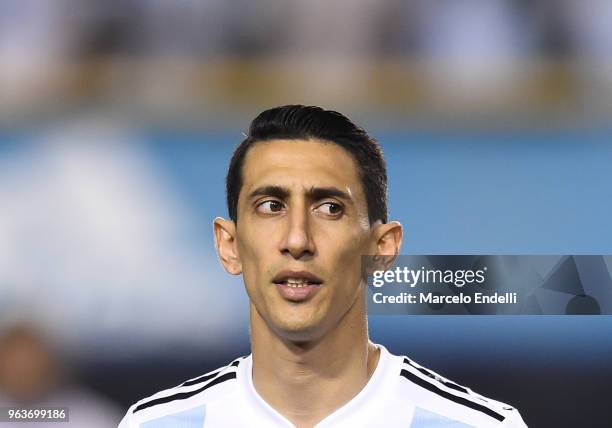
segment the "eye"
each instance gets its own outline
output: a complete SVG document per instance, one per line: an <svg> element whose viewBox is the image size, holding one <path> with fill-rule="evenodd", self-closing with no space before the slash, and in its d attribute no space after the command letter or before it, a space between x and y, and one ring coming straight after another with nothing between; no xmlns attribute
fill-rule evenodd
<svg viewBox="0 0 612 428"><path fill-rule="evenodd" d="M316 212L330 216L340 216L343 212L343 208L340 204L332 202L326 202L314 208Z"/></svg>
<svg viewBox="0 0 612 428"><path fill-rule="evenodd" d="M261 213L268 214L276 213L281 212L283 208L283 204L279 201L275 200L268 200L260 203L256 206L256 210Z"/></svg>

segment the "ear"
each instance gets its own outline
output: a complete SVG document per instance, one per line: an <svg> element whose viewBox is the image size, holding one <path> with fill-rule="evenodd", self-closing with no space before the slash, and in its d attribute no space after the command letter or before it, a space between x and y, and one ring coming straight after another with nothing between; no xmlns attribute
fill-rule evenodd
<svg viewBox="0 0 612 428"><path fill-rule="evenodd" d="M393 263L400 252L403 234L403 229L401 224L396 221L391 221L391 222L383 224L382 223L375 226L374 234L375 242L375 257L382 265L384 269L388 269Z"/></svg>
<svg viewBox="0 0 612 428"><path fill-rule="evenodd" d="M236 227L233 221L218 217L215 218L213 223L215 246L218 256L223 266L227 272L233 275L238 275L242 273L242 267L237 246L236 237Z"/></svg>

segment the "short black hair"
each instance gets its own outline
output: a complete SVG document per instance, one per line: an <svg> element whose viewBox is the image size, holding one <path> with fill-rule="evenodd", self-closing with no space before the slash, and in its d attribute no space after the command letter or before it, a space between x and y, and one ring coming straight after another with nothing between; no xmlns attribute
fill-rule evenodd
<svg viewBox="0 0 612 428"><path fill-rule="evenodd" d="M365 130L340 113L315 106L287 105L266 110L261 113L251 122L248 134L235 150L231 159L226 180L227 203L230 218L236 223L238 219L237 207L239 195L243 182L242 171L244 160L249 149L258 142L277 139L298 140L318 139L336 144L345 149L355 160L366 198L370 225L377 221L387 222L387 178L386 167L381 148L374 138L369 136Z"/></svg>

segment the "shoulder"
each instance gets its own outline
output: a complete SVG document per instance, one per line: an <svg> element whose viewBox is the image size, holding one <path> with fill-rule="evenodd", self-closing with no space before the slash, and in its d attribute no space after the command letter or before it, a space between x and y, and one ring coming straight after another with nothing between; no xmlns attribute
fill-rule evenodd
<svg viewBox="0 0 612 428"><path fill-rule="evenodd" d="M422 419L423 423L441 422L450 423L451 421L468 426L489 427L513 427L517 428L526 427L517 409L505 403L485 397L422 366L405 356L394 356L398 365L398 393L410 399L414 405L414 426L420 426L416 421Z"/></svg>
<svg viewBox="0 0 612 428"><path fill-rule="evenodd" d="M136 402L128 410L119 426L121 428L135 427L144 422L156 420L167 417L176 417L193 419L198 417L200 412L203 421L206 404L226 399L232 399L236 392L237 367L249 357L239 357L227 365L197 377L187 380L179 385L159 392Z"/></svg>

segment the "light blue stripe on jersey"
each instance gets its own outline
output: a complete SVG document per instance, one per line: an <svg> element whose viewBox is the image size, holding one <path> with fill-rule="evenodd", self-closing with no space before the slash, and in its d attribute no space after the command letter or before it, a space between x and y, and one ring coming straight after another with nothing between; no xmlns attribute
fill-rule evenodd
<svg viewBox="0 0 612 428"><path fill-rule="evenodd" d="M416 407L413 419L410 428L467 428L472 426L463 423L423 409Z"/></svg>
<svg viewBox="0 0 612 428"><path fill-rule="evenodd" d="M206 406L199 406L194 408L184 411L168 415L140 424L140 428L202 428L204 424L206 413Z"/></svg>

